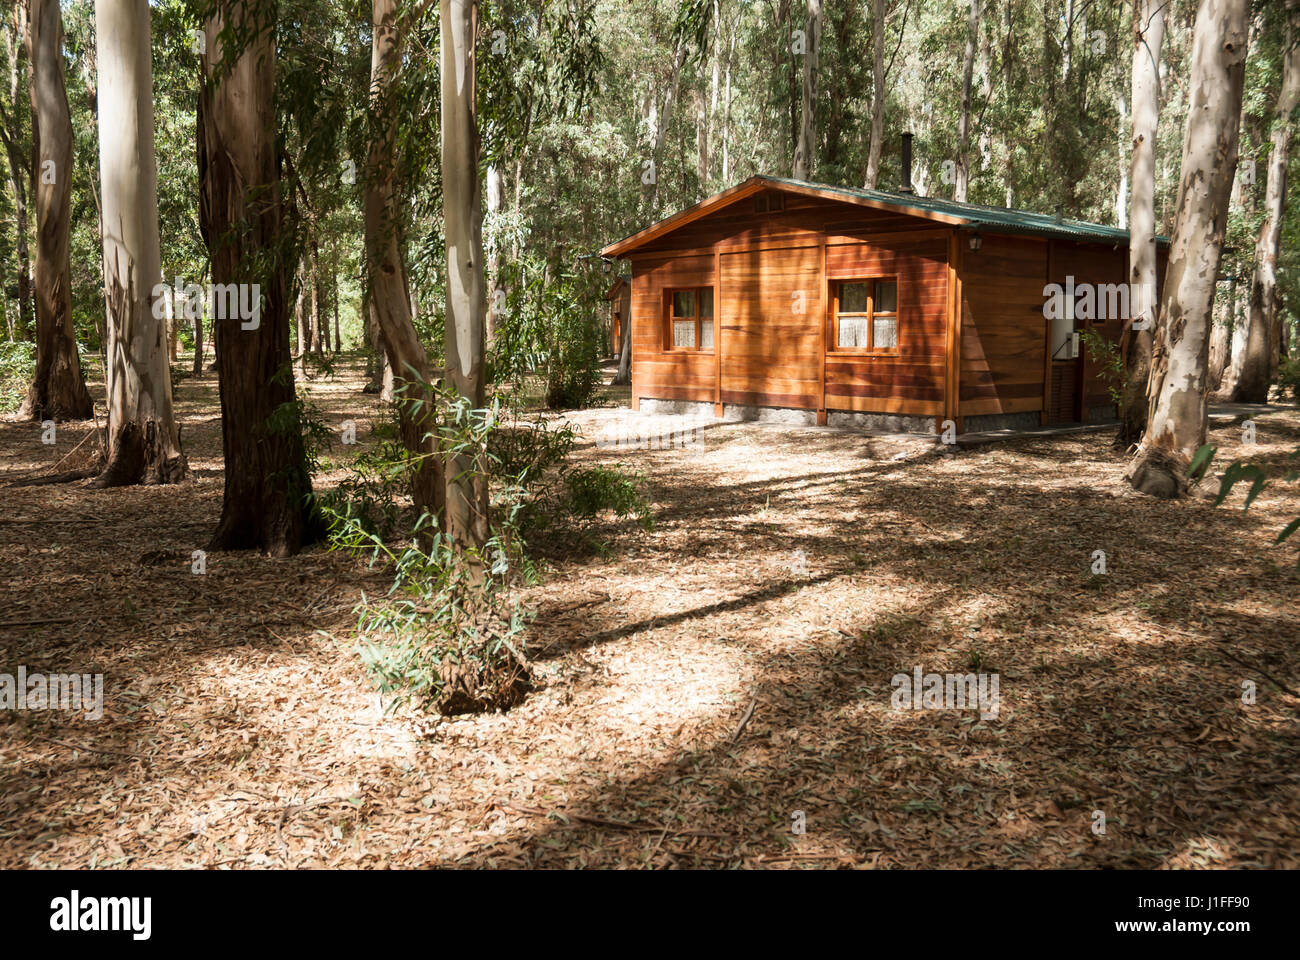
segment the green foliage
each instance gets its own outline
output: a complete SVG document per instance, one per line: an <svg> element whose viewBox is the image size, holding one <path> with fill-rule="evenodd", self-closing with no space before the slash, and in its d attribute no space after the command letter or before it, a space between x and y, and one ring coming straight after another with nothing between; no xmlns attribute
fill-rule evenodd
<svg viewBox="0 0 1300 960"><path fill-rule="evenodd" d="M1270 482L1267 473L1259 466L1235 460L1225 471L1221 479L1220 488L1214 502L1215 507L1223 503L1237 484L1247 481L1251 484L1241 508L1247 511L1254 501ZM1207 444L1198 449L1188 468L1188 476L1195 480L1206 477L1218 449ZM1276 537L1275 544L1282 544L1300 530L1300 516L1286 524ZM1300 473L1293 471L1281 479L1290 485L1300 479ZM1300 569L1300 555L1295 565Z"/></svg>
<svg viewBox="0 0 1300 960"><path fill-rule="evenodd" d="M581 520L595 519L603 513L610 512L620 518L633 517L643 529L649 531L653 526L653 519L648 503L638 489L644 480L639 474L627 475L612 467L598 466L568 473L564 480L568 496L568 505L573 516Z"/></svg>
<svg viewBox="0 0 1300 960"><path fill-rule="evenodd" d="M525 616L513 592L518 583L534 576L516 531L517 509L508 490L496 513L497 520L488 543L479 551L456 547L437 528L437 519L425 512L416 519L409 539L401 546L394 532L399 513L393 494L414 467L409 453L389 438L371 455L360 460L353 477L329 495L317 498L318 509L328 524L332 548L368 556L371 564L384 563L392 569L393 581L383 603L365 600L357 607L360 657L391 706L402 704L446 715L510 707L531 689L531 675L524 649ZM463 400L438 390L438 440L442 451L486 449L497 422L494 410L471 410Z"/></svg>
<svg viewBox="0 0 1300 960"><path fill-rule="evenodd" d="M427 553L413 544L397 552L350 520L335 530L336 542L355 550L371 549L391 562L395 577L386 603L358 605L361 661L392 705L403 704L448 715L509 707L520 701L533 686L523 644L526 618L511 594L512 572L511 542L499 535L490 540L482 557L465 555L439 533Z"/></svg>
<svg viewBox="0 0 1300 960"><path fill-rule="evenodd" d="M593 398L601 382L600 365L605 346L605 327L597 312L599 284L592 276L553 270L543 262L534 259L506 268L504 283L507 294L490 362L493 378L520 380L533 373L542 378L545 402L550 409L582 408Z"/></svg>
<svg viewBox="0 0 1300 960"><path fill-rule="evenodd" d="M1292 401L1300 404L1300 357L1283 357L1280 362L1277 382L1284 396L1289 396Z"/></svg>
<svg viewBox="0 0 1300 960"><path fill-rule="evenodd" d="M27 342L8 342L0 341L0 412L11 412L21 405L34 376L35 368L35 345Z"/></svg>
<svg viewBox="0 0 1300 960"><path fill-rule="evenodd" d="M1122 404L1125 375L1124 360L1118 344L1106 338L1095 330L1090 329L1082 332L1081 340L1088 352L1089 360L1098 366L1102 380L1112 401L1117 407Z"/></svg>

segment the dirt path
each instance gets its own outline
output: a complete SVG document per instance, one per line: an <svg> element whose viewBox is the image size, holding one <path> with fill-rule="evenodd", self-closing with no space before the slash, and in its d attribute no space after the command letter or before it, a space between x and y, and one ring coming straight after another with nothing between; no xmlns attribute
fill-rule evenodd
<svg viewBox="0 0 1300 960"><path fill-rule="evenodd" d="M437 724L384 714L352 651L353 604L387 579L319 547L291 560L212 554L201 577L190 566L219 514L222 478L214 380L181 382L177 398L194 479L178 487L96 491L82 485L0 488L0 570L7 585L0 635L0 670L104 673L103 719L48 712L0 713L0 867L163 866L1271 866L1300 866L1300 703L1267 678L1300 690L1300 580L1294 550L1270 542L1300 505L1295 486L1269 488L1248 514L1198 501L1162 504L1129 493L1106 435L1057 436L929 457L920 443L801 428L709 424L674 450L586 446L579 455L640 470L657 508L653 532L613 526L601 532L605 554L551 556L544 583L529 594L542 688L512 712ZM891 677L922 671L998 674L999 716L982 722L976 710L891 710ZM71 426L45 447L35 426L0 421L0 484L59 460L88 432ZM314 381L311 394L334 427L352 418L364 443L376 407L350 366L337 379ZM1251 458L1279 473L1300 444L1300 416L1293 408L1261 416ZM608 408L574 416L590 437L614 437L624 413ZM1213 438L1230 458L1242 452L1238 425L1216 424ZM336 483L350 448L334 447L319 484ZM1107 575L1090 574L1095 550L1106 552ZM1242 681L1257 683L1257 703L1242 704Z"/></svg>

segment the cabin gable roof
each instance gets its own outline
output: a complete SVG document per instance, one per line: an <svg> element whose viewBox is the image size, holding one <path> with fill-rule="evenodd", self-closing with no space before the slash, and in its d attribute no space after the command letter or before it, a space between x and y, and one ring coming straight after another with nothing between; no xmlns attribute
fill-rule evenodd
<svg viewBox="0 0 1300 960"><path fill-rule="evenodd" d="M900 193L815 183L791 179L756 175L737 185L702 201L606 247L601 252L602 258L623 257L680 228L765 190L775 190L912 216L972 232L979 231L990 234L1012 234L1095 243L1128 244L1130 235L1126 229L1015 209L993 207ZM1167 238L1157 237L1158 244L1168 244Z"/></svg>

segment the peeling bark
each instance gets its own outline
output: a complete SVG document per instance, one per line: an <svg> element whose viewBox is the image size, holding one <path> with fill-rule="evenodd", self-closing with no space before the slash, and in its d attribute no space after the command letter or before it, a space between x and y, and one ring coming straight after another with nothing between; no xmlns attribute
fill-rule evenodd
<svg viewBox="0 0 1300 960"><path fill-rule="evenodd" d="M59 0L31 0L27 42L34 139L35 174L33 187L36 229L35 292L37 346L35 375L19 414L38 421L87 420L93 415L92 401L82 376L71 311L70 233L73 137L62 62L63 34Z"/></svg>
<svg viewBox="0 0 1300 960"><path fill-rule="evenodd" d="M417 511L434 516L441 527L445 522L443 476L437 448L435 415L432 390L435 381L425 348L416 334L407 286L406 267L398 241L399 206L395 185L394 159L396 124L389 95L403 56L396 0L373 0L371 100L373 138L370 144L364 203L366 256L370 276L371 302L392 371L399 418L399 433L404 447L417 461L411 477L411 493ZM447 188L444 170L444 193Z"/></svg>
<svg viewBox="0 0 1300 960"><path fill-rule="evenodd" d="M1230 192L1238 158L1238 136L1247 49L1249 0L1200 0L1193 41L1189 113L1185 134L1178 205L1153 352L1148 400L1151 408L1143 441L1125 476L1136 489L1160 497L1176 497L1187 493L1187 465L1206 438L1206 395L1210 320L1227 218Z"/></svg>
<svg viewBox="0 0 1300 960"><path fill-rule="evenodd" d="M188 471L172 409L172 392L165 343L165 321L154 316L154 289L161 281L151 70L150 15L147 0L96 0L96 32L101 190L103 209L103 243L107 314L108 418L107 467L96 483L100 486L179 482Z"/></svg>
<svg viewBox="0 0 1300 960"><path fill-rule="evenodd" d="M262 11L248 0L222 0L204 25L207 46L202 56L201 191L214 284L257 284L260 289L260 314L256 322L218 313L211 320L220 385L225 481L222 513L209 550L259 549L277 558L295 554L319 533L310 518L311 483L299 420L291 414L297 403L290 348L288 316L292 269L283 239L292 232L282 199L273 92L275 80L274 22L257 19ZM223 30L253 34L236 61L217 79L216 68L224 58Z"/></svg>
<svg viewBox="0 0 1300 960"><path fill-rule="evenodd" d="M1157 281L1157 254L1155 220L1155 154L1158 130L1160 91L1159 68L1165 29L1165 0L1138 0L1134 3L1132 85L1132 136L1130 162L1131 204L1128 217L1130 234L1129 259L1129 281L1139 290L1151 290L1151 296L1139 298L1144 307L1143 313L1126 319L1120 347L1125 360L1125 377L1120 406L1120 428L1114 445L1125 450L1140 442L1149 416L1147 397L1155 326L1159 322L1154 293Z"/></svg>

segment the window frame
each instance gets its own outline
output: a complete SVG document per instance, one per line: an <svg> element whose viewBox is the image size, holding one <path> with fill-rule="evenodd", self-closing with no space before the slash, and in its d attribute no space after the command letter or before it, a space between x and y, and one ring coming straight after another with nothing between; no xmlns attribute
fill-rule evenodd
<svg viewBox="0 0 1300 960"><path fill-rule="evenodd" d="M765 190L755 195L754 202L754 213L759 214L764 214L784 212L785 206L784 202L785 196L781 191Z"/></svg>
<svg viewBox="0 0 1300 960"><path fill-rule="evenodd" d="M901 292L897 273L878 275L837 278L830 280L828 294L830 336L827 343L829 353L863 356L896 357L900 355L901 331ZM840 316L866 317L870 347L845 347L839 345ZM841 312L839 308L841 285L863 283L868 284L866 312ZM875 347L875 321L878 316L895 318L894 347L880 348ZM881 282L892 282L895 288L895 303L893 311L875 311L875 285Z"/></svg>
<svg viewBox="0 0 1300 960"><path fill-rule="evenodd" d="M702 341L702 317L700 309L702 292L707 290L713 295L714 287L711 283L697 286L664 288L663 335L663 352L682 353L696 353L709 355L714 353L715 347L704 347L700 345ZM693 319L695 326L694 346L678 346L674 344L673 329L675 322L682 322ZM674 312L674 299L676 294L689 292L694 295L694 317L677 317ZM718 332L717 319L718 306L715 296L710 317L713 325L714 344L716 345Z"/></svg>

